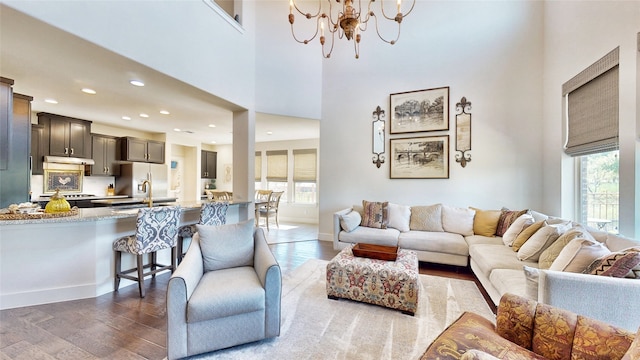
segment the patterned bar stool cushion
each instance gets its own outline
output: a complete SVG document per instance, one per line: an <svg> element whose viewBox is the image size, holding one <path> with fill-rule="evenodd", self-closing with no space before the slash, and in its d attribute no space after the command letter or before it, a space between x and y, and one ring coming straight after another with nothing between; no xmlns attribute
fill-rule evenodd
<svg viewBox="0 0 640 360"><path fill-rule="evenodd" d="M229 204L228 202L210 202L208 203L203 203L201 207L200 214L199 224L204 225L222 225L226 224L226 216ZM196 224L181 226L178 235L179 238L177 246L178 256L178 263L180 263L184 254L183 251L183 240L186 238L192 238L197 231Z"/></svg>

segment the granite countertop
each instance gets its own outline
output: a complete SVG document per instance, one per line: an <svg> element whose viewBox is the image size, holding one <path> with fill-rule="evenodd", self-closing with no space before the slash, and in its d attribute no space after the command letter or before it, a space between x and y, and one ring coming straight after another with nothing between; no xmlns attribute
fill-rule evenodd
<svg viewBox="0 0 640 360"><path fill-rule="evenodd" d="M136 216L139 208L132 208L126 209L115 207L99 207L95 208L84 208L78 209L78 215L50 218L39 218L19 220L0 220L0 226L9 225L42 224L61 223L69 223L95 221L133 217ZM195 210L199 210L204 201L185 201L183 202L170 202L164 203L158 206L180 206L183 211ZM250 204L247 202L229 202L230 206L240 206Z"/></svg>

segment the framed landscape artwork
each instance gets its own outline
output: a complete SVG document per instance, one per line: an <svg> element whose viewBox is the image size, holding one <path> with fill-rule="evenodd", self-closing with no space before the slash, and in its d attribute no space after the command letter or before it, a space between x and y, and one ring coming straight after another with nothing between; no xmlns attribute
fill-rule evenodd
<svg viewBox="0 0 640 360"><path fill-rule="evenodd" d="M437 136L394 139L390 140L391 161L390 170L390 178L414 178L445 179L449 178L449 135Z"/></svg>
<svg viewBox="0 0 640 360"><path fill-rule="evenodd" d="M416 91L390 94L390 110L391 114L390 129L390 134L447 130L449 129L449 87L436 88Z"/></svg>

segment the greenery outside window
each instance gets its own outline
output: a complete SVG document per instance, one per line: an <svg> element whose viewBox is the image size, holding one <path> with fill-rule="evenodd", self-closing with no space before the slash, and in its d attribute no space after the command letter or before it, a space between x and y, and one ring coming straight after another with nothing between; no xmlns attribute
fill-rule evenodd
<svg viewBox="0 0 640 360"><path fill-rule="evenodd" d="M613 233L618 233L619 223L619 150L611 151L581 156L577 158L579 166L580 192L579 200L580 216L580 222L585 223L594 228Z"/></svg>

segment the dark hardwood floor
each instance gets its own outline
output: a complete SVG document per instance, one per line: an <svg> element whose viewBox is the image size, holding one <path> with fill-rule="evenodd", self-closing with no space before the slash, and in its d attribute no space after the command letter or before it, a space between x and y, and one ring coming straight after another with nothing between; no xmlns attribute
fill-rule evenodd
<svg viewBox="0 0 640 360"><path fill-rule="evenodd" d="M0 311L0 360L14 359L163 359L166 355L166 337L165 292L170 275L166 273L145 281L146 297L141 300L136 284L124 287L118 291L94 298L12 309ZM280 265L283 273L291 270L299 266L309 259L331 260L337 253L330 242L311 240L296 241L292 238L289 242L276 243L269 245ZM475 277L467 268L463 268L420 263L420 273L475 281ZM308 236L306 228L304 237Z"/></svg>

